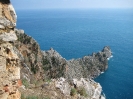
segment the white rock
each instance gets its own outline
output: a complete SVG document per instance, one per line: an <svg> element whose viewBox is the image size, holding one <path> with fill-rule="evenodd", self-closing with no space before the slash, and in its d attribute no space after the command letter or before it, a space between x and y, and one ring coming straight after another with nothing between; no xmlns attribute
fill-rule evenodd
<svg viewBox="0 0 133 99"><path fill-rule="evenodd" d="M4 29L6 28L2 25L0 25L0 29Z"/></svg>
<svg viewBox="0 0 133 99"><path fill-rule="evenodd" d="M4 33L0 35L0 40L7 41L13 41L17 40L17 37L15 33Z"/></svg>
<svg viewBox="0 0 133 99"><path fill-rule="evenodd" d="M59 88L64 95L70 95L70 90L71 90L70 86L68 82L66 82L64 78L59 78L56 82L55 80L55 84L56 88Z"/></svg>

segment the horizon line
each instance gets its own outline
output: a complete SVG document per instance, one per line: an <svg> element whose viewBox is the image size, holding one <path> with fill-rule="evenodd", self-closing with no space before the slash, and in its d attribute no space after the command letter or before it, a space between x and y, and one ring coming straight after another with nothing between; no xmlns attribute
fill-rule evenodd
<svg viewBox="0 0 133 99"><path fill-rule="evenodd" d="M23 9L19 9L15 8L15 10L94 10L92 9L96 10L100 9L98 10L103 9L133 9L133 7L128 7L126 8L38 8L34 9L34 8Z"/></svg>

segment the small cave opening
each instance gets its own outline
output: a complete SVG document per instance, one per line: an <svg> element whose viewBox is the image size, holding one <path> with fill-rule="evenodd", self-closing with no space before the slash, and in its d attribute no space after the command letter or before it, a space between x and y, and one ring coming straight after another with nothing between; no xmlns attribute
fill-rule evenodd
<svg viewBox="0 0 133 99"><path fill-rule="evenodd" d="M1 3L4 4L10 4L10 0L0 0Z"/></svg>

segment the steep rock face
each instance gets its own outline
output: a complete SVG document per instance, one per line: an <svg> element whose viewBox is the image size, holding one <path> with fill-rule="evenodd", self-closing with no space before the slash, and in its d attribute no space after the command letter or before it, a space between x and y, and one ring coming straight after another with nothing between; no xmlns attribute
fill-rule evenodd
<svg viewBox="0 0 133 99"><path fill-rule="evenodd" d="M85 78L89 78L96 77L102 72L103 72L107 69L108 65L108 58L111 57L112 53L110 48L107 46L103 48L103 50L97 53L93 53L92 55L85 56L82 58L69 60L67 63L68 64L67 77L75 78L79 78L80 79L81 77Z"/></svg>
<svg viewBox="0 0 133 99"><path fill-rule="evenodd" d="M13 7L9 2L9 5L6 1L6 0L5 1L4 3L4 0L1 1L3 2L0 2L0 40L5 41L12 41L17 39L16 35L14 33L14 28L16 25L16 19L17 17L15 11Z"/></svg>
<svg viewBox="0 0 133 99"><path fill-rule="evenodd" d="M11 5L9 0L0 0L0 99L20 99L20 92L18 91L18 87L21 86L20 73L20 61L15 49L11 42L15 40L17 40L17 36L15 34L14 29L16 25L16 14L12 5Z"/></svg>
<svg viewBox="0 0 133 99"><path fill-rule="evenodd" d="M47 77L54 78L65 77L65 75L67 64L67 60L64 58L56 51L52 48L51 49L47 51L43 51L44 61L43 60L44 65L43 68Z"/></svg>
<svg viewBox="0 0 133 99"><path fill-rule="evenodd" d="M44 61L43 55L38 44L33 38L29 36L24 33L24 30L21 30L15 29L15 32L18 38L19 39L13 42L14 46L18 49L21 54L20 53L19 57L21 60L21 79L25 79L29 81L31 83L33 83L35 79L36 80L42 79L44 78L43 63L43 59Z"/></svg>
<svg viewBox="0 0 133 99"><path fill-rule="evenodd" d="M20 64L19 59L16 52L14 51L14 47L9 43L4 43L0 45L0 50L1 48L0 54L1 52L0 59L0 91L2 92L0 96L0 99L20 99L20 94L18 90L17 90L18 88L21 84L20 77L20 66L19 68Z"/></svg>

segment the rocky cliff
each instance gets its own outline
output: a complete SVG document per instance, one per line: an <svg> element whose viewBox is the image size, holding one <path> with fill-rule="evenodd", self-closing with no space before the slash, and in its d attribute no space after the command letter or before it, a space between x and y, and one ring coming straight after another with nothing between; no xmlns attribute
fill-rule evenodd
<svg viewBox="0 0 133 99"><path fill-rule="evenodd" d="M102 49L104 50L97 52L99 53L94 53L91 55L84 56L83 58L67 60L64 58L56 51L52 48L50 50L46 51L41 51L38 43L31 37L26 34L25 34L24 30L16 29L16 19L17 17L15 11L13 7L10 3L10 0L0 0L0 99L29 99L36 98L40 99L44 98L53 99L98 99L103 98L102 94L101 96L102 88L99 83L96 83L92 78L96 77L106 70L108 66L108 59L111 55L111 49L107 46ZM20 92L18 90L19 88Z"/></svg>
<svg viewBox="0 0 133 99"><path fill-rule="evenodd" d="M21 66L21 77L22 81L26 80L25 88L24 88L20 91L26 96L32 96L33 92L35 96L40 98L45 97L50 97L50 99L91 99L92 97L97 99L104 98L101 94L102 90L102 88L99 83L96 83L92 78L96 77L106 70L108 66L108 59L112 54L111 49L107 46L104 47L102 51L100 51L97 53L92 53L92 55L88 55L83 57L83 58L67 60L64 58L56 51L52 48L49 49L51 50L45 51L41 51L39 46L37 42L31 37L25 34L23 30L17 30L16 28L15 32L18 38L18 40L13 42L14 44L21 54L19 56L22 61ZM36 94L36 89L38 92L38 94Z"/></svg>
<svg viewBox="0 0 133 99"><path fill-rule="evenodd" d="M12 5L11 5L9 0L0 0L0 99L20 99L20 92L18 91L18 87L22 85L20 78L20 60L16 51L17 49L13 46L12 42L18 39L15 33L14 29L16 25L16 19L17 17L14 9Z"/></svg>
<svg viewBox="0 0 133 99"><path fill-rule="evenodd" d="M101 74L101 72L103 72L107 69L108 65L108 58L111 57L112 54L111 49L107 46L105 46L102 51L100 51L97 53L92 53L92 55L84 56L83 58L67 60L64 58L56 51L52 48L51 49L47 51L43 51L43 55L45 60L44 66L43 66L47 73L46 75L51 77L52 78L64 77L68 79L78 78L76 79L85 78L94 78Z"/></svg>
<svg viewBox="0 0 133 99"><path fill-rule="evenodd" d="M107 69L108 65L108 60L107 60L110 56L111 58L112 53L109 47L107 46L105 47L104 47L102 51L100 51L97 53L92 53L92 55L84 56L83 58L75 59L74 59L67 61L68 67L66 68L68 68L66 72L67 72L67 77L75 78L79 78L79 79L83 77L84 78L94 78L98 76Z"/></svg>
<svg viewBox="0 0 133 99"><path fill-rule="evenodd" d="M39 44L31 37L25 34L23 30L21 30L15 29L15 32L18 38L19 39L13 42L14 46L18 49L20 53L19 57L21 60L21 79L25 79L29 80L30 83L33 83L34 79L39 80L39 79L43 79L44 78L43 63L44 60L42 52L40 49Z"/></svg>

